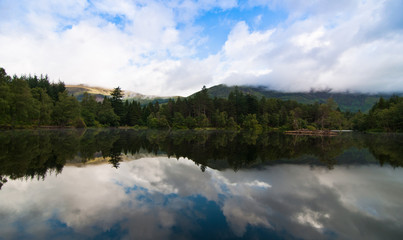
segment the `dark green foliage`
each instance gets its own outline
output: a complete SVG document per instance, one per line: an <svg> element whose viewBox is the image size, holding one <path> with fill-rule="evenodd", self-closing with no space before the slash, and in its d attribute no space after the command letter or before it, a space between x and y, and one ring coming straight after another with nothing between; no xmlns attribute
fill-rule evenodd
<svg viewBox="0 0 403 240"><path fill-rule="evenodd" d="M196 124L197 124L196 126L200 128L205 128L209 126L210 124L209 120L205 114L202 114L196 117Z"/></svg>
<svg viewBox="0 0 403 240"><path fill-rule="evenodd" d="M235 132L231 131L146 131L110 129L106 130L100 129L81 131L72 129L57 131L0 131L0 187L7 184L7 179L30 178L45 178L48 173L60 173L66 163L84 163L96 157L102 157L115 167L119 166L123 154L149 153L162 154L172 157L178 158L182 157L190 159L198 165L205 166L215 169L224 169L231 168L235 170L274 164L308 164L312 166L321 165L332 169L335 164L351 166L355 164L387 164L393 167L403 167L403 152L401 134L343 134L336 137L292 136L279 133L272 133L258 134L252 131Z"/></svg>
<svg viewBox="0 0 403 240"><path fill-rule="evenodd" d="M56 124L60 126L75 126L75 124L79 121L80 115L80 108L78 100L75 97L67 95L67 92L66 92L59 93L58 99L60 100L56 102L53 113L53 119Z"/></svg>
<svg viewBox="0 0 403 240"><path fill-rule="evenodd" d="M52 99L49 96L44 89L36 87L37 88L32 89L31 91L34 98L38 101L39 105L39 109L38 124L39 126L44 125L49 125L51 122L51 118L54 107Z"/></svg>
<svg viewBox="0 0 403 240"><path fill-rule="evenodd" d="M97 118L100 123L105 126L112 126L114 127L119 126L119 116L116 115L112 107L111 103L109 99L105 97L102 103L99 108L97 115Z"/></svg>
<svg viewBox="0 0 403 240"><path fill-rule="evenodd" d="M195 94L194 97L189 99L192 106L193 110L191 114L194 116L199 116L203 115L211 117L210 116L212 115L213 107L213 102L211 98L209 96L207 90L205 86L203 86L203 89Z"/></svg>
<svg viewBox="0 0 403 240"><path fill-rule="evenodd" d="M15 76L12 78L8 76L3 68L0 68L0 127L24 127L49 125L83 127L90 126L119 126L119 118L115 113L110 101L107 100L102 103L97 103L94 97L85 93L80 104L75 97L69 96L63 82L54 83L50 83L47 76L23 76L19 77ZM118 93L119 87L114 96L114 100L118 110L121 97ZM141 114L138 105L135 105L137 120ZM124 122L121 123L126 124L126 116L123 116ZM135 123L132 116L130 122ZM119 109L125 111L125 108Z"/></svg>
<svg viewBox="0 0 403 240"><path fill-rule="evenodd" d="M42 74L38 79L38 76L34 75L34 76L29 75L28 77L26 76L22 76L19 78L25 81L26 81L31 89L36 88L40 88L46 91L47 94L51 97L53 101L58 101L58 94L66 91L66 88L64 83L60 81L57 83L50 83L47 75L43 76Z"/></svg>
<svg viewBox="0 0 403 240"><path fill-rule="evenodd" d="M262 127L259 123L256 117L256 114L248 114L244 119L242 126L244 129L256 132L260 132L262 131Z"/></svg>
<svg viewBox="0 0 403 240"><path fill-rule="evenodd" d="M140 103L132 101L132 102L127 101L125 102L126 118L126 125L133 126L142 124L141 117L142 113Z"/></svg>
<svg viewBox="0 0 403 240"><path fill-rule="evenodd" d="M15 76L12 78L8 76L3 68L0 68L0 125L5 126L23 127L38 125L48 125L54 123L63 126L73 124L73 120L68 115L75 113L74 120L79 117L79 107L75 98L68 101L75 101L74 106L69 107L66 101L67 93L65 93L65 86L63 82L54 83L50 83L47 76L23 76L19 77ZM63 94L63 104L59 100L59 94ZM62 112L65 106L68 110L66 113Z"/></svg>
<svg viewBox="0 0 403 240"><path fill-rule="evenodd" d="M11 79L7 74L5 70L5 69L0 67L0 83L3 84L3 83L5 84L10 82L11 80Z"/></svg>
<svg viewBox="0 0 403 240"><path fill-rule="evenodd" d="M403 97L399 97L395 95L387 100L385 100L382 98L372 107L368 114L363 114L359 113L352 118L353 124L354 129L362 131L367 130L374 131L403 132Z"/></svg>
<svg viewBox="0 0 403 240"><path fill-rule="evenodd" d="M323 91L297 92L281 92L268 89L264 87L240 86L227 86L222 84L211 87L208 90L210 97L225 98L229 98L230 93L235 91L237 89L244 94L248 94L254 96L259 99L263 97L268 98L273 98L283 100L292 100L304 104L313 104L316 102L325 103L327 99L332 98L339 106L342 111L360 112L368 112L371 108L378 100L382 95L385 99L391 96L387 94L381 95L376 95L345 92L332 92L329 90Z"/></svg>
<svg viewBox="0 0 403 240"><path fill-rule="evenodd" d="M18 78L14 78L10 85L10 107L11 125L27 125L34 124L38 120L39 116L40 105L39 101L33 98L31 91L26 81Z"/></svg>
<svg viewBox="0 0 403 240"><path fill-rule="evenodd" d="M189 129L193 129L197 126L197 122L196 121L193 117L189 116L187 118L186 116L185 123L186 127Z"/></svg>
<svg viewBox="0 0 403 240"><path fill-rule="evenodd" d="M97 120L97 115L98 109L99 107L97 102L96 101L94 96L87 94L89 93L84 93L83 98L80 104L81 106L81 115L85 123L88 127L98 126L99 122Z"/></svg>
<svg viewBox="0 0 403 240"><path fill-rule="evenodd" d="M183 129L187 128L186 124L185 119L181 113L177 112L175 112L174 117L172 121L172 127L176 129Z"/></svg>
<svg viewBox="0 0 403 240"><path fill-rule="evenodd" d="M225 128L227 125L228 120L228 116L226 112L220 112L217 108L212 117L212 125L217 128Z"/></svg>
<svg viewBox="0 0 403 240"><path fill-rule="evenodd" d="M110 100L112 108L115 113L119 118L120 125L124 125L126 121L125 116L125 110L123 102L123 91L119 88L121 87L116 87L111 93L111 98Z"/></svg>
<svg viewBox="0 0 403 240"><path fill-rule="evenodd" d="M256 132L274 129L286 130L291 129L353 129L361 131L403 131L403 102L401 97L393 96L386 98L381 97L373 106L368 114L347 112L342 112L343 107L337 102L339 95L328 92L309 92L311 96L321 97L321 101L310 104L303 104L293 100L282 100L278 98L265 98L263 93L257 98L256 91L264 92L262 88L233 87L227 98L210 98L210 91L217 91L217 86L209 90L205 87L200 91L187 98L168 99L162 106L158 101L149 103L143 107L139 102L127 100L123 103L123 91L118 87L113 90L110 98L105 97L103 101L97 102L94 96L84 93L81 98L80 104L75 97L67 95L64 82L50 83L47 76L25 76L10 78L6 73L4 69L0 68L0 124L3 128L54 124L60 126L92 127L143 126L161 129L182 129L205 128L211 127L237 130L241 127ZM335 98L328 98L324 101L325 96L334 96ZM229 90L226 86L221 88Z"/></svg>
<svg viewBox="0 0 403 240"><path fill-rule="evenodd" d="M170 128L170 127L169 123L164 115L160 115L158 111L157 113L152 112L147 119L147 125L149 128L162 129Z"/></svg>
<svg viewBox="0 0 403 240"><path fill-rule="evenodd" d="M230 117L227 122L226 129L233 130L239 130L240 127L239 126L235 121L233 117Z"/></svg>
<svg viewBox="0 0 403 240"><path fill-rule="evenodd" d="M11 78L8 76L3 68L0 68L0 125L5 125L10 124L11 120L11 101L10 84Z"/></svg>

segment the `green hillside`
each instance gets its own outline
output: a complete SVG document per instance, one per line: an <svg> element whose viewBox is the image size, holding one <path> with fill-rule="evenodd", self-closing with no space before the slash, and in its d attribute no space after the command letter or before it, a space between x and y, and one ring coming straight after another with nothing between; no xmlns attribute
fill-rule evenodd
<svg viewBox="0 0 403 240"><path fill-rule="evenodd" d="M95 96L97 101L102 101L105 96L109 96L112 91L112 89L108 89L99 87L95 87L83 85L66 85L66 90L67 90L69 94L74 96L80 101L81 101L83 97L85 92L89 93L91 95ZM137 93L136 93L129 91L124 91L124 100L135 101L139 102L142 105L146 105L151 102L152 103L159 102L160 104L168 102L169 98L169 97L148 96ZM173 97L171 98L175 98L177 97Z"/></svg>
<svg viewBox="0 0 403 240"><path fill-rule="evenodd" d="M109 96L111 91L113 91L111 89L107 89L98 87L92 87L84 85L66 85L66 90L67 90L69 94L75 96L80 102L83 97L84 93L86 92L91 95L95 96L97 101L102 101L105 96Z"/></svg>
<svg viewBox="0 0 403 240"><path fill-rule="evenodd" d="M264 87L242 86L229 86L221 84L212 87L208 89L208 92L211 97L227 98L230 92L234 91L236 87L245 94L250 94L259 98L263 97L270 98L275 98L283 100L293 100L305 104L312 104L316 102L323 103L329 98L333 98L342 111L347 111L356 112L359 110L366 112L376 103L381 96L387 99L392 95L390 94L370 94L358 93L340 92L322 91L300 92L283 92L271 90ZM398 96L403 96L403 94L399 92Z"/></svg>
<svg viewBox="0 0 403 240"><path fill-rule="evenodd" d="M208 94L212 97L227 98L230 92L234 91L236 87L245 94L250 94L257 97L259 99L262 97L271 98L275 98L283 100L293 100L305 104L312 104L316 102L325 103L328 98L333 98L342 111L347 111L356 112L359 110L366 112L376 103L381 96L387 99L392 95L390 94L370 94L358 93L340 92L322 91L300 92L283 92L271 90L264 87L244 86L229 86L221 84L212 87L208 89ZM83 85L67 85L66 88L69 93L75 96L80 101L82 98L85 91L92 95L96 96L97 100L101 102L104 96L109 96L112 89L108 89L96 87L91 87ZM143 106L151 102L152 103L158 102L161 104L168 102L169 97L148 96L128 91L125 91L124 99L126 100L139 102ZM403 96L403 93L399 93L398 96ZM175 99L178 97L171 97Z"/></svg>

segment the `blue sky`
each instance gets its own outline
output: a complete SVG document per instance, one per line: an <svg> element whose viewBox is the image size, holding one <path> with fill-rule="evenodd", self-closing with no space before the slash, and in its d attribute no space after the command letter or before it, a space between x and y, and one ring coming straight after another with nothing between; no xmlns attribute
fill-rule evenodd
<svg viewBox="0 0 403 240"><path fill-rule="evenodd" d="M273 11L267 7L258 6L260 7L256 7L232 8L227 10L217 9L207 12L195 19L195 23L203 28L202 31L202 35L207 37L207 41L203 49L198 54L199 57L206 57L210 54L217 54L225 43L229 34L233 28L238 22L243 21L250 26L251 30L256 31L264 31L274 27L278 24L287 19L287 14L282 11Z"/></svg>
<svg viewBox="0 0 403 240"><path fill-rule="evenodd" d="M326 0L301 1L293 0L207 0L203 1L187 0L68 0L64 1L46 0L31 1L25 0L0 0L0 66L5 68L8 74L48 74L52 80L63 80L67 84L84 84L111 88L119 86L123 89L151 95L188 95L200 89L204 84L208 87L222 83L230 85L261 85L284 91L308 91L312 89L332 89L336 91L385 92L403 91L403 6L403 0L376 1Z"/></svg>

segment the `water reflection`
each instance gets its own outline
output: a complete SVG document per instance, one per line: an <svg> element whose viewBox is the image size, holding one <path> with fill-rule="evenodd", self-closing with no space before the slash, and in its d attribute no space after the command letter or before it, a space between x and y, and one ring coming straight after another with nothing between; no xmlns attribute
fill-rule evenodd
<svg viewBox="0 0 403 240"><path fill-rule="evenodd" d="M389 135L343 134L336 137L316 137L288 136L277 133L256 135L248 133L220 132L169 132L122 130L99 130L5 131L0 133L0 239L86 239L90 238L115 239L325 239L399 239L403 234L403 212L401 208L403 188L403 135Z"/></svg>
<svg viewBox="0 0 403 240"><path fill-rule="evenodd" d="M248 133L222 132L194 132L188 131L178 132L145 131L123 130L113 129L109 130L64 130L42 131L10 131L0 132L0 187L7 182L7 178L14 179L23 177L30 178L44 178L47 172L60 173L66 163L86 163L105 160L110 162L117 169L126 154L142 156L146 154L159 155L178 158L183 157L193 160L204 171L208 167L220 170L230 168L234 170L265 165L285 163L292 163L316 165L324 165L331 169L337 164L367 164L372 163L387 164L397 168L403 166L403 136L398 134L392 135L379 134L375 135L355 134L345 134L335 137L288 136L278 133L255 135Z"/></svg>
<svg viewBox="0 0 403 240"><path fill-rule="evenodd" d="M340 166L330 171L324 166L311 167L306 165L286 164L234 171L230 169L220 171L208 168L203 173L193 162L183 158L175 159L163 157L154 157L122 162L118 170L107 165L91 165L84 167L68 166L63 169L63 174L50 174L44 181L30 180L11 180L0 192L0 235L6 239L85 239L89 238L150 239L293 239L398 239L402 236L403 211L401 208L403 187L403 170L386 166L381 168L375 165Z"/></svg>

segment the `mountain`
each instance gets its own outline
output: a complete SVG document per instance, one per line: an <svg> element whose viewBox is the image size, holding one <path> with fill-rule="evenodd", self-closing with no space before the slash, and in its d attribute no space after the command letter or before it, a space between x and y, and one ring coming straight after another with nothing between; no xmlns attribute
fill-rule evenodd
<svg viewBox="0 0 403 240"><path fill-rule="evenodd" d="M323 103L329 98L333 98L334 100L342 111L347 111L356 112L359 110L363 112L368 112L374 104L378 101L381 96L387 100L392 94L371 94L361 93L339 92L333 92L329 90L325 91L295 92L283 92L267 89L266 87L244 86L229 86L222 84L208 88L208 94L213 98L227 98L231 91L235 91L236 88L245 94L250 94L260 99L261 97L281 99L282 100L293 100L305 104L312 104L316 102ZM66 88L69 93L75 96L80 101L82 98L85 91L96 97L97 101L101 101L106 96L110 96L112 89L109 89L97 87L92 87L84 85L66 85ZM145 105L151 102L153 103L158 101L161 104L166 103L171 98L175 99L178 97L164 97L145 95L139 93L123 90L124 94L124 100L131 100L140 102L141 105ZM403 96L403 93L398 93L397 96ZM191 97L195 94L188 96Z"/></svg>
<svg viewBox="0 0 403 240"><path fill-rule="evenodd" d="M347 111L356 112L359 110L363 112L367 112L378 101L380 97L388 98L393 94L369 94L361 93L339 92L333 92L329 90L323 91L297 92L282 92L268 89L265 87L243 86L229 86L221 84L208 88L208 94L212 97L227 98L230 92L234 91L236 87L242 92L246 94L250 94L257 97L259 99L262 97L271 98L275 98L283 100L293 100L305 104L312 104L316 102L323 103L329 98L333 98L334 100L342 111ZM398 93L397 96L403 96L403 93Z"/></svg>
<svg viewBox="0 0 403 240"><path fill-rule="evenodd" d="M79 100L81 101L85 92L95 96L97 101L102 101L105 96L109 96L112 90L110 89L103 88L99 87L92 87L80 84L81 85L66 85L66 89L68 92L70 94L74 96Z"/></svg>
<svg viewBox="0 0 403 240"><path fill-rule="evenodd" d="M68 93L76 97L80 102L83 97L84 93L86 92L96 97L96 101L102 101L105 96L109 96L113 89L109 89L105 88L88 86L81 84L79 85L66 85L66 90L67 88ZM171 98L177 98L175 97L162 97L149 95L145 95L138 93L130 91L123 90L124 95L123 100L136 101L141 103L139 104L145 105L150 102L154 102L158 101L159 103L163 103L167 102Z"/></svg>

